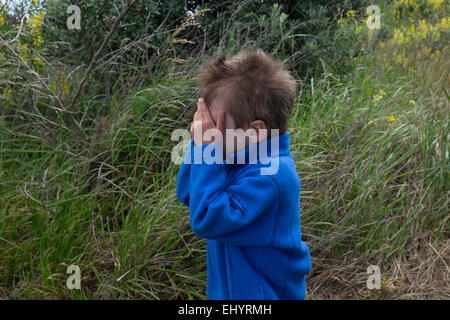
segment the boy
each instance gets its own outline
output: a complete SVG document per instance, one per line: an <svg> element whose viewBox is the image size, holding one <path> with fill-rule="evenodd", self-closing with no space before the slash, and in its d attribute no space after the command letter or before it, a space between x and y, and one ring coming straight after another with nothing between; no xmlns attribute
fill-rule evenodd
<svg viewBox="0 0 450 320"><path fill-rule="evenodd" d="M191 140L177 178L177 196L190 210L190 223L195 234L207 240L207 294L212 299L304 299L306 291L305 275L310 272L311 264L308 247L301 241L300 220L300 182L290 151L287 121L292 113L295 97L295 82L282 64L260 50L248 49L232 57L221 57L210 62L201 68L199 73L200 89L198 106L191 129ZM218 147L214 151L225 161L207 161L205 151L210 146ZM275 171L269 174L263 174L262 169L268 166L267 158L276 159L279 164ZM240 130L246 130L245 143L238 147L235 142L244 136L231 135ZM204 134L209 130L218 130L224 136L212 139ZM249 161L255 150L267 149L270 141L270 149L262 156L260 151L256 156L256 161ZM237 161L241 155L245 157L245 163Z"/></svg>

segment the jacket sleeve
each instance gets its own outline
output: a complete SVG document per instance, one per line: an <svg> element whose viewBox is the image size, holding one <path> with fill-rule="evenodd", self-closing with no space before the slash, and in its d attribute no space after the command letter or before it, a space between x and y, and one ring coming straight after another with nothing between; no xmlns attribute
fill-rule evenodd
<svg viewBox="0 0 450 320"><path fill-rule="evenodd" d="M251 174L245 175L232 185L226 186L226 170L224 164L208 164L204 163L199 164L191 163L191 177L189 183L190 197L189 202L191 226L195 234L200 237L236 245L269 245L276 226L276 215L279 211L278 194L278 188L275 182L270 176L262 175L255 171ZM204 149L206 145L194 147Z"/></svg>
<svg viewBox="0 0 450 320"><path fill-rule="evenodd" d="M191 171L191 161L192 157L191 153L193 146L193 140L192 138L189 144L178 174L177 180L176 191L177 196L180 201L188 207L189 207L189 186Z"/></svg>

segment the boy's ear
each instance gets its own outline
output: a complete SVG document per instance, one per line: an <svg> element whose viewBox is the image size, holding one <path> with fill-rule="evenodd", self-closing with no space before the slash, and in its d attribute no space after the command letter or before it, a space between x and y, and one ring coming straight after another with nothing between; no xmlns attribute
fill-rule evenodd
<svg viewBox="0 0 450 320"><path fill-rule="evenodd" d="M267 137L267 132L265 122L261 120L255 120L249 124L249 128L253 129L256 131L256 135L257 141L255 142L259 142L265 140Z"/></svg>

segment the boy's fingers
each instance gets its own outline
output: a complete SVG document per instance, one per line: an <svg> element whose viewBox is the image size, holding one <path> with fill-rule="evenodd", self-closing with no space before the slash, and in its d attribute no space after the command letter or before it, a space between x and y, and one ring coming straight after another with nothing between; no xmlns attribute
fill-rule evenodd
<svg viewBox="0 0 450 320"><path fill-rule="evenodd" d="M200 103L197 104L197 109L194 115L194 121L201 121L202 117L202 115Z"/></svg>
<svg viewBox="0 0 450 320"><path fill-rule="evenodd" d="M203 120L210 121L213 123L215 123L214 122L211 115L210 111L207 107L205 102L203 98L200 98L199 101L199 105L202 112L203 118Z"/></svg>
<svg viewBox="0 0 450 320"><path fill-rule="evenodd" d="M220 110L217 116L216 127L218 129L223 133L225 132L225 126L226 112L224 110Z"/></svg>
<svg viewBox="0 0 450 320"><path fill-rule="evenodd" d="M201 98L198 99L197 107L196 111L194 115L194 120L201 121L202 121L202 105L200 101L203 99Z"/></svg>
<svg viewBox="0 0 450 320"><path fill-rule="evenodd" d="M205 116L205 111L204 113L205 105L203 97L202 99L201 97L198 101L198 108L200 115L201 113L202 118L206 117Z"/></svg>

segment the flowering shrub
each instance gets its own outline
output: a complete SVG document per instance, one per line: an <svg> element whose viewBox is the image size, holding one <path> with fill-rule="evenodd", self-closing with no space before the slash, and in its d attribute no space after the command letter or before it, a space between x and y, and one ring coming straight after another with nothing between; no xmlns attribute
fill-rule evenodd
<svg viewBox="0 0 450 320"><path fill-rule="evenodd" d="M6 6L4 6L0 13L0 26L1 26L5 25L7 14L7 10Z"/></svg>
<svg viewBox="0 0 450 320"><path fill-rule="evenodd" d="M411 72L410 59L436 60L444 60L441 56L441 52L448 49L448 38L450 26L450 19L448 16L449 5L441 0L398 0L394 2L394 16L402 23L393 29L393 36L387 42L396 49L393 54L394 61L401 66L408 67ZM385 45L385 43L381 42L379 44L382 49ZM410 56L410 52L414 52L414 57Z"/></svg>
<svg viewBox="0 0 450 320"><path fill-rule="evenodd" d="M40 66L42 65L42 61L38 50L42 48L43 41L41 33L45 14L45 10L37 8L38 4L35 0L32 4L35 6L31 12L29 17L25 25L25 29L23 33L20 38L19 44L19 48L18 48L20 56L25 62Z"/></svg>

